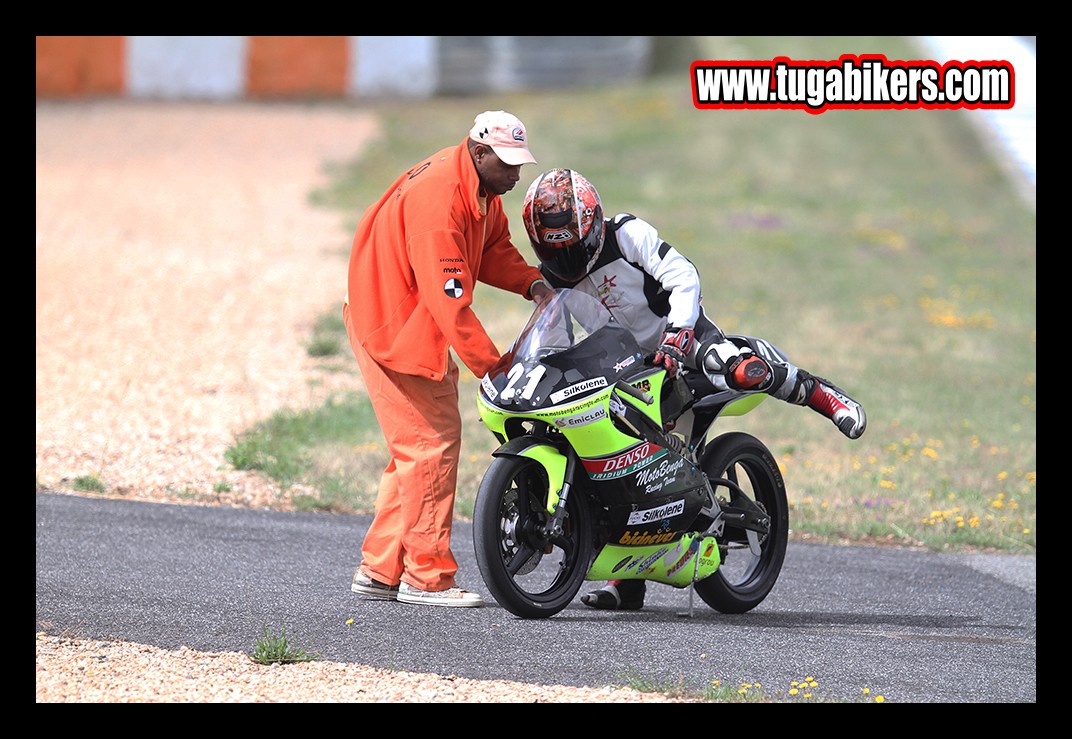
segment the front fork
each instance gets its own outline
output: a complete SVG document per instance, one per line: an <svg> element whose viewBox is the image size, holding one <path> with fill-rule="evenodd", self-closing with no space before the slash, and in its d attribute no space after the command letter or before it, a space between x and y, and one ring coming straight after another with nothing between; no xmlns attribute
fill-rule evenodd
<svg viewBox="0 0 1072 739"><path fill-rule="evenodd" d="M550 515L545 528L545 535L548 540L555 541L563 535L565 522L568 517L567 504L578 462L578 456L572 446L567 445L564 474L558 494L553 493L554 484L549 484L549 490L547 510Z"/></svg>
<svg viewBox="0 0 1072 739"><path fill-rule="evenodd" d="M553 541L562 535L567 517L566 504L572 486L571 482L576 472L579 459L576 453L569 444L557 444L532 436L521 436L510 440L493 453L494 456L511 456L528 458L540 464L548 477L548 495L546 503L548 518L540 535L546 541Z"/></svg>

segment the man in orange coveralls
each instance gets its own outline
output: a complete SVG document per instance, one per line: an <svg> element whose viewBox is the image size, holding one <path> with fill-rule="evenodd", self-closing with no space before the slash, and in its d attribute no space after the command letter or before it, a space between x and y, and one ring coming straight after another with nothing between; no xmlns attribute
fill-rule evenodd
<svg viewBox="0 0 1072 739"><path fill-rule="evenodd" d="M537 268L530 266L512 242L500 196L515 187L523 164L536 162L529 150L525 126L514 116L502 110L480 113L466 139L421 161L400 176L361 217L352 245L343 315L348 335L391 456L380 482L374 518L362 544L362 560L353 577L351 591L362 595L414 604L461 607L482 606L481 597L456 586L457 564L450 545L461 436L457 366L450 354L451 347L476 377L482 377L501 355L470 306L477 281L539 301L551 295Z"/></svg>

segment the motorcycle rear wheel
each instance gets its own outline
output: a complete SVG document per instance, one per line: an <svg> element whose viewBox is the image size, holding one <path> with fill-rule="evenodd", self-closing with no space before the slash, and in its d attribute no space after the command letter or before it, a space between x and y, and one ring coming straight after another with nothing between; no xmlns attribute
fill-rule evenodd
<svg viewBox="0 0 1072 739"><path fill-rule="evenodd" d="M548 478L542 466L533 460L521 457L497 457L490 465L479 487L475 502L473 531L476 560L485 583L496 601L505 609L522 618L549 618L565 608L575 597L591 564L593 548L590 511L580 492L575 490L568 498L563 536L547 541L542 532L547 521Z"/></svg>
<svg viewBox="0 0 1072 739"><path fill-rule="evenodd" d="M722 537L718 537L722 562L714 574L695 584L695 591L711 607L723 613L744 613L756 607L768 596L780 573L785 557L789 530L788 507L785 485L776 460L764 444L748 433L734 432L714 438L705 451L701 467L710 480L721 503L739 507L758 506L769 518L769 532L753 541L758 554L749 546L748 531L727 521ZM748 497L748 501L741 501L741 495Z"/></svg>

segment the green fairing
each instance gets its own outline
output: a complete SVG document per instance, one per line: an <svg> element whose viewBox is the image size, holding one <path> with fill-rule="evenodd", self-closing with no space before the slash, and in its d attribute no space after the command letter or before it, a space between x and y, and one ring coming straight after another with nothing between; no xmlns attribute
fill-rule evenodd
<svg viewBox="0 0 1072 739"><path fill-rule="evenodd" d="M607 409L611 392L609 388L600 393L586 396L574 402L528 413L506 412L490 404L480 395L477 399L477 407L483 423L501 439L506 438L505 422L508 418L540 420L554 426L556 417L560 418L587 409L601 407ZM636 439L621 433L607 421L561 430L581 457L597 456L622 450L636 443ZM649 413L648 408L639 403Z"/></svg>
<svg viewBox="0 0 1072 739"><path fill-rule="evenodd" d="M756 393L741 398L730 403L721 413L722 416L740 416L746 414L757 406L768 397L765 393Z"/></svg>
<svg viewBox="0 0 1072 739"><path fill-rule="evenodd" d="M489 430L501 440L506 437L505 426L505 422L507 415L500 410L487 403L482 396L477 394L477 408L482 420Z"/></svg>
<svg viewBox="0 0 1072 739"><path fill-rule="evenodd" d="M521 456L528 457L541 464L547 473L549 485L547 505L546 509L549 514L553 513L559 502L558 492L563 488L566 464L566 458L555 447L540 444L532 446L521 452Z"/></svg>
<svg viewBox="0 0 1072 739"><path fill-rule="evenodd" d="M641 381L630 381L633 386L645 391L656 401L649 405L635 400L627 396L623 399L638 407L658 425L662 426L661 409L661 404L659 400L662 396L663 385L667 376L665 371L656 370Z"/></svg>
<svg viewBox="0 0 1072 739"><path fill-rule="evenodd" d="M643 579L656 581L679 587L685 587L695 580L701 580L715 573L720 563L720 554L715 537L709 536L697 539L698 534L686 534L675 542L638 546L625 546L609 544L600 552L586 576L587 580L629 579L643 573Z"/></svg>
<svg viewBox="0 0 1072 739"><path fill-rule="evenodd" d="M622 433L610 422L609 417L602 421L575 428L563 429L562 433L569 439L570 443L581 458L597 457L618 452L636 444L638 439ZM566 411L574 407L578 410L582 407L592 405L593 400L598 401L594 404L607 409L611 393L609 389L601 393L586 398L572 406L560 407L561 410Z"/></svg>
<svg viewBox="0 0 1072 739"><path fill-rule="evenodd" d="M548 513L553 513L559 502L559 493L564 485L566 458L559 450L552 446L523 436L508 441L493 452L493 456L502 457L524 457L534 460L542 466L548 477L548 492L547 509Z"/></svg>

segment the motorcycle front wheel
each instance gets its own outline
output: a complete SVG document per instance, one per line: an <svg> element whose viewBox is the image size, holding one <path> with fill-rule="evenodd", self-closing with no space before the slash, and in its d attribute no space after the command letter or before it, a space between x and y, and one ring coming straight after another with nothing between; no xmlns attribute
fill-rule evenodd
<svg viewBox="0 0 1072 739"><path fill-rule="evenodd" d="M786 551L789 530L788 505L784 481L776 460L764 444L749 434L734 432L717 437L708 446L700 465L710 480L721 507L728 512L744 512L749 516L767 519L767 530L760 534L753 528L735 524L733 516L727 516L722 535L718 537L722 562L714 574L695 583L695 591L711 607L723 613L744 613L756 607L767 597L780 574Z"/></svg>
<svg viewBox="0 0 1072 739"><path fill-rule="evenodd" d="M549 485L546 472L538 462L522 457L498 457L493 460L479 487L474 507L473 533L476 559L484 582L497 602L505 609L522 618L547 618L561 611L573 600L583 583L592 558L591 515L580 491L575 490L568 498L562 535L549 540L544 533L549 514L545 511Z"/></svg>

